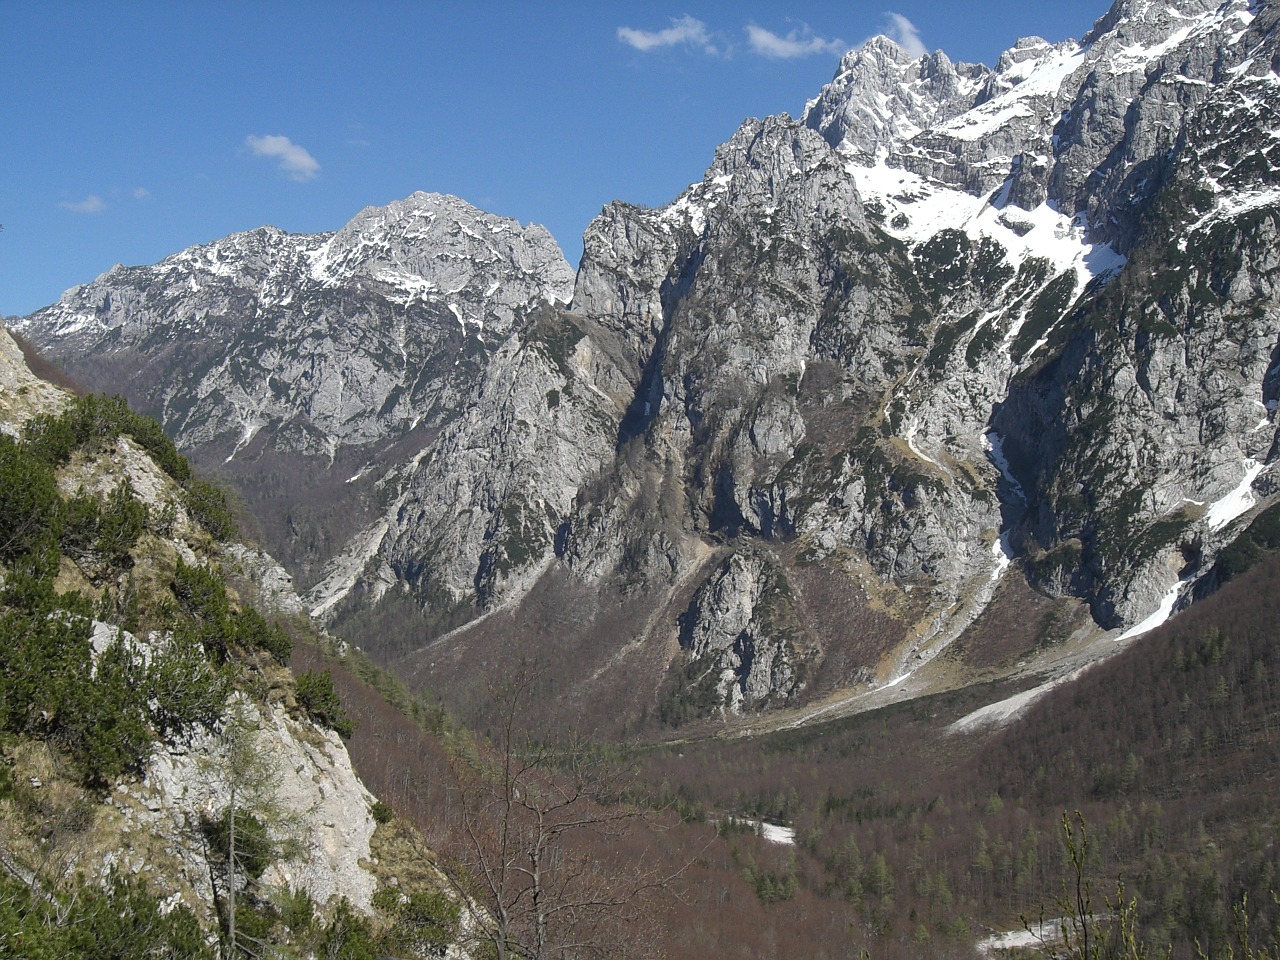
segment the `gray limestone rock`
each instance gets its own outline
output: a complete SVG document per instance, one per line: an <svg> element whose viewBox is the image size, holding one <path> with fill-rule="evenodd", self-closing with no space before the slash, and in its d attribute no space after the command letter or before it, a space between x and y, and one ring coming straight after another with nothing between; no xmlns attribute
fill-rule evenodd
<svg viewBox="0 0 1280 960"><path fill-rule="evenodd" d="M732 554L698 590L680 622L680 642L694 660L702 666L723 707L734 712L785 702L800 690L799 658L788 629L789 590L777 570L758 557Z"/></svg>

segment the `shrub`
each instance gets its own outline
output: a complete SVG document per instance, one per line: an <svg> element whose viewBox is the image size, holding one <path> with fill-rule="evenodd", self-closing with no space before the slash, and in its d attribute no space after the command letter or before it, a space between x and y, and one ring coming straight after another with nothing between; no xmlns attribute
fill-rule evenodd
<svg viewBox="0 0 1280 960"><path fill-rule="evenodd" d="M235 536L238 528L228 504L225 492L213 484L206 481L192 478L185 487L184 503L189 513L198 522L217 540L229 540Z"/></svg>
<svg viewBox="0 0 1280 960"><path fill-rule="evenodd" d="M344 898L340 901L333 918L325 930L319 946L318 955L339 960L375 960L381 954L381 945L368 920L351 907L349 902Z"/></svg>
<svg viewBox="0 0 1280 960"><path fill-rule="evenodd" d="M442 956L456 937L461 907L442 892L433 890L420 890L412 893L398 904L395 914L396 921L389 932L387 948L421 956Z"/></svg>
<svg viewBox="0 0 1280 960"><path fill-rule="evenodd" d="M212 960L213 955L193 914L183 905L165 911L142 882L113 873L104 884L79 878L70 889L55 898L35 884L29 885L0 871L0 943L17 947L15 955L37 960L125 960L141 957L180 957L189 960Z"/></svg>
<svg viewBox="0 0 1280 960"><path fill-rule="evenodd" d="M308 890L299 888L280 890L273 897L281 921L290 932L297 936L305 936L311 929L315 921L316 905Z"/></svg>
<svg viewBox="0 0 1280 960"><path fill-rule="evenodd" d="M101 563L112 569L122 568L130 562L130 552L146 527L147 507L137 499L127 478L114 488L104 504L81 489L74 497L61 503L55 522L60 546L69 555L77 559Z"/></svg>
<svg viewBox="0 0 1280 960"><path fill-rule="evenodd" d="M343 708L333 685L331 671L327 669L320 673L306 672L297 677L297 699L313 720L332 729L344 738L349 738L354 731L354 725Z"/></svg>
<svg viewBox="0 0 1280 960"><path fill-rule="evenodd" d="M293 644L292 638L277 624L270 623L255 610L246 608L235 615L233 619L234 634L237 642L247 649L259 649L267 651L281 664L287 663L291 655Z"/></svg>
<svg viewBox="0 0 1280 960"><path fill-rule="evenodd" d="M12 560L32 550L36 543L50 526L59 501L53 470L22 444L0 433L0 559Z"/></svg>
<svg viewBox="0 0 1280 960"><path fill-rule="evenodd" d="M234 812L235 842L234 853L237 871L254 880L258 879L278 855L279 851L272 839L268 828L263 820L246 810L239 809ZM203 816L201 823L201 831L211 850L216 851L226 859L226 853L230 848L231 811L228 807L216 816Z"/></svg>
<svg viewBox="0 0 1280 960"><path fill-rule="evenodd" d="M225 584L219 575L207 567L186 564L180 558L175 569L172 589L182 612L198 621L207 622L218 622L226 619L230 613Z"/></svg>

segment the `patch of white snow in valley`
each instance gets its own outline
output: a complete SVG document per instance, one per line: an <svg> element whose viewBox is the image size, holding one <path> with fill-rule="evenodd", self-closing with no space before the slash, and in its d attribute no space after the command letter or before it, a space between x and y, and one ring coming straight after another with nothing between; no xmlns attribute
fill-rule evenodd
<svg viewBox="0 0 1280 960"><path fill-rule="evenodd" d="M1003 438L994 430L988 430L982 437L983 448L1020 501L1026 502L1025 492L1018 480L1012 475L1010 466L1003 448Z"/></svg>
<svg viewBox="0 0 1280 960"><path fill-rule="evenodd" d="M1179 579L1169 589L1162 598L1156 609L1144 619L1130 628L1114 641L1118 643L1133 639L1159 627L1169 619L1172 615L1185 581Z"/></svg>
<svg viewBox="0 0 1280 960"><path fill-rule="evenodd" d="M466 323L460 308L456 302L449 302L447 305L449 310L454 314L459 323L465 331Z"/></svg>
<svg viewBox="0 0 1280 960"><path fill-rule="evenodd" d="M1022 929L993 934L978 942L976 946L980 953L989 954L994 951L1021 950L1041 947L1048 943L1060 941L1064 922L1070 927L1071 921L1062 918L1039 921Z"/></svg>
<svg viewBox="0 0 1280 960"><path fill-rule="evenodd" d="M926 453L916 445L916 436L919 430L919 419L915 416L911 416L904 428L903 436L908 446L915 455L933 465L949 475L950 471L941 463Z"/></svg>
<svg viewBox="0 0 1280 960"><path fill-rule="evenodd" d="M793 828L767 822L762 820L759 824L761 837L769 842L785 845L795 845L795 832Z"/></svg>
<svg viewBox="0 0 1280 960"><path fill-rule="evenodd" d="M992 552L996 562L990 579L993 584L1000 579L1012 562L1013 555L1009 540L1009 535L1007 531L998 535L992 547Z"/></svg>
<svg viewBox="0 0 1280 960"><path fill-rule="evenodd" d="M246 419L242 424L242 431L241 436L236 446L228 456L224 462L228 463L232 461L236 454L248 444L264 424L253 419Z"/></svg>
<svg viewBox="0 0 1280 960"><path fill-rule="evenodd" d="M1206 513L1205 518L1211 530L1219 530L1246 512L1255 505L1256 499L1252 491L1252 485L1264 468L1264 464L1250 458L1244 461L1245 475L1239 485L1225 496L1211 505Z"/></svg>
<svg viewBox="0 0 1280 960"><path fill-rule="evenodd" d="M794 828L757 819L745 817L730 816L725 819L731 824L750 827L763 839L769 842L782 845L795 845L795 833Z"/></svg>

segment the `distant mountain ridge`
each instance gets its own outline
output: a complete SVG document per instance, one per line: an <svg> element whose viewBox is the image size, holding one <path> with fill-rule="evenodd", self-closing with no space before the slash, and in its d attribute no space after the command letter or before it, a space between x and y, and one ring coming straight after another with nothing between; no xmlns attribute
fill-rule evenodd
<svg viewBox="0 0 1280 960"><path fill-rule="evenodd" d="M535 304L568 300L573 273L546 229L489 215L453 197L420 193L384 207L368 207L335 234L290 235L269 226L185 250L152 267L118 267L30 318L23 328L88 383L125 392L138 407L159 416L176 440L208 468L216 468L239 486L266 528L265 535L306 579L306 569L327 559L324 543L350 535L384 496L374 483L396 485L386 472L403 464L393 447L411 435L426 436L456 415L479 369ZM342 499L318 524L297 510L278 512L275 502Z"/></svg>
<svg viewBox="0 0 1280 960"><path fill-rule="evenodd" d="M220 462L261 518L267 543L308 586L311 609L390 657L419 684L465 691L475 662L535 650L559 662L577 710L608 704L620 722L656 711L669 723L713 713L904 695L964 676L964 653L937 656L1024 577L1054 609L1027 626L1020 650L1053 660L1064 645L1167 615L1238 530L1237 519L1273 495L1280 336L1276 249L1277 10L1270 2L1119 0L1079 43L1021 40L990 69L933 54L914 59L883 37L850 52L801 118L750 119L718 151L704 178L660 210L610 203L588 228L576 277L548 236L430 194L364 212L338 234L297 239L266 229L179 254L152 268L120 268L24 320L20 329L90 384L118 383L201 460Z"/></svg>

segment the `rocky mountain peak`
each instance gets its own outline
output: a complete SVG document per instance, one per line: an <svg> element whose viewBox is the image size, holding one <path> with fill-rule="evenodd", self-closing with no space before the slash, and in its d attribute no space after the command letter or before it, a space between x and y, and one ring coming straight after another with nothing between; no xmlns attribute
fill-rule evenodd
<svg viewBox="0 0 1280 960"><path fill-rule="evenodd" d="M955 64L940 50L915 59L890 38L878 35L844 56L833 80L808 104L803 118L806 125L820 132L829 143L857 157L872 161L889 153L893 146L968 107L989 70L981 65Z"/></svg>
<svg viewBox="0 0 1280 960"><path fill-rule="evenodd" d="M314 251L308 264L311 278L322 285L331 287L366 279L396 289L400 296L454 298L456 312L480 313L479 321L496 322L498 335L507 333L518 309L534 296L550 301L568 302L574 274L548 230L539 225L521 226L517 221L489 214L456 197L419 192L383 207L367 207ZM496 269L517 274L494 289L487 275Z"/></svg>
<svg viewBox="0 0 1280 960"><path fill-rule="evenodd" d="M1256 0L1158 0L1115 0L1112 6L1085 36L1081 43L1088 45L1115 33L1125 37L1150 39L1164 32L1171 23L1201 18L1214 14L1222 15L1237 7L1249 10L1257 6Z"/></svg>
<svg viewBox="0 0 1280 960"><path fill-rule="evenodd" d="M486 213L457 198L420 192L382 207L368 207L335 233L296 236L268 226L189 248L152 266L116 268L17 324L89 387L126 394L135 405L160 415L179 443L208 465L245 475L261 497L276 498L286 489L313 497L350 495L358 478L380 481L415 449L385 453L416 430L431 431L451 417L490 356L490 348L521 327L539 304L567 302L574 274L546 229ZM267 517L268 539L306 576L306 563L329 538L349 533L331 528L309 540L304 520L296 513ZM342 513L353 525L362 521L361 508L349 505ZM375 489L364 506L383 495Z"/></svg>
<svg viewBox="0 0 1280 960"><path fill-rule="evenodd" d="M1038 35L1019 39L1013 47L1003 52L998 59L995 68L996 73L1001 74L1009 73L1016 65L1042 57L1053 45Z"/></svg>

